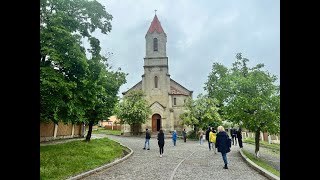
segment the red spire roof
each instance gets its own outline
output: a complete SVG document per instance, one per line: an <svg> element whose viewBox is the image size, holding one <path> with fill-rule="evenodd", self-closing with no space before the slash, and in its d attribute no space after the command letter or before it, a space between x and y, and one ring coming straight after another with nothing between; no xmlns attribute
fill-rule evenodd
<svg viewBox="0 0 320 180"><path fill-rule="evenodd" d="M161 26L160 22L157 17L156 15L155 15L153 20L149 28L148 33L153 33L155 31L159 33L164 33L164 32Z"/></svg>

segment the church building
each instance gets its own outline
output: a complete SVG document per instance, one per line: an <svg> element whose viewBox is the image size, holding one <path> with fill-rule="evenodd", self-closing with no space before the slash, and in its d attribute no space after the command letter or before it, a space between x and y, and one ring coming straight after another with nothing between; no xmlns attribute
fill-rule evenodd
<svg viewBox="0 0 320 180"><path fill-rule="evenodd" d="M177 130L178 134L182 131L184 127L181 122L183 121L179 117L184 111L184 104L187 98L192 96L193 91L189 90L177 82L170 78L168 63L168 59L166 51L167 36L162 27L156 14L145 36L146 50L146 55L144 58L144 73L142 76L142 80L127 91L122 93L124 96L129 92L133 90L141 90L145 93L147 102L149 103L152 113L149 119L145 124L142 124L139 131L144 133L146 128L150 129L152 133L159 131L160 127L167 133ZM124 134L130 134L131 130L130 125L126 124L123 127Z"/></svg>

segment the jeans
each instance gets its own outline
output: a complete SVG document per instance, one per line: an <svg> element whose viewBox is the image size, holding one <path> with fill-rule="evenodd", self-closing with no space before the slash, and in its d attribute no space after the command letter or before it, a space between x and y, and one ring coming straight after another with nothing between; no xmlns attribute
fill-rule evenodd
<svg viewBox="0 0 320 180"><path fill-rule="evenodd" d="M175 147L176 145L176 140L173 140L173 143Z"/></svg>
<svg viewBox="0 0 320 180"><path fill-rule="evenodd" d="M209 150L211 150L211 143L208 139L207 141L208 141Z"/></svg>
<svg viewBox="0 0 320 180"><path fill-rule="evenodd" d="M203 141L203 139L204 138L200 137L199 140L200 145L202 145Z"/></svg>
<svg viewBox="0 0 320 180"><path fill-rule="evenodd" d="M242 140L242 138L238 138L239 146L241 149L243 147Z"/></svg>
<svg viewBox="0 0 320 180"><path fill-rule="evenodd" d="M164 151L164 144L157 144L159 145L160 155L162 155Z"/></svg>
<svg viewBox="0 0 320 180"><path fill-rule="evenodd" d="M214 151L215 154L216 152L215 143L213 142L211 142L212 146L212 148Z"/></svg>
<svg viewBox="0 0 320 180"><path fill-rule="evenodd" d="M232 135L232 145L237 145L237 137L234 135Z"/></svg>
<svg viewBox="0 0 320 180"><path fill-rule="evenodd" d="M228 164L227 159L226 153L221 153L222 155L223 160L226 166Z"/></svg>
<svg viewBox="0 0 320 180"><path fill-rule="evenodd" d="M150 139L146 139L145 142L144 148L146 148L146 144L148 143L148 150L150 147L150 142L149 144Z"/></svg>

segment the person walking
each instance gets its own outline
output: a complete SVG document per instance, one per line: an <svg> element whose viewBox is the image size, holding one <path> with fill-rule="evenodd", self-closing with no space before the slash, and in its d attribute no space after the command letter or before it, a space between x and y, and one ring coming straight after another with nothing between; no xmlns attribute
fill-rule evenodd
<svg viewBox="0 0 320 180"><path fill-rule="evenodd" d="M237 145L237 141L236 130L237 129L233 128L231 130L232 144L233 145Z"/></svg>
<svg viewBox="0 0 320 180"><path fill-rule="evenodd" d="M164 140L164 134L162 129L160 129L160 130L157 137L160 154L160 158L161 157L163 156L164 148L165 141Z"/></svg>
<svg viewBox="0 0 320 180"><path fill-rule="evenodd" d="M212 129L209 133L209 138L210 142L212 145L212 149L214 150L214 154L216 154L216 149L215 145L216 141L216 132L212 127Z"/></svg>
<svg viewBox="0 0 320 180"><path fill-rule="evenodd" d="M242 132L241 128L239 128L236 133L238 141L239 147L242 148L243 148L242 139Z"/></svg>
<svg viewBox="0 0 320 180"><path fill-rule="evenodd" d="M219 126L218 129L218 133L216 138L216 142L215 146L221 154L225 165L224 166L223 168L226 169L228 169L227 163L228 165L227 157L226 153L230 152L231 142L231 140L227 133L226 133L224 128L223 126Z"/></svg>
<svg viewBox="0 0 320 180"><path fill-rule="evenodd" d="M183 129L182 133L184 141L185 143L186 141L187 131L184 129Z"/></svg>
<svg viewBox="0 0 320 180"><path fill-rule="evenodd" d="M201 146L203 142L203 134L204 134L201 128L199 131L199 142Z"/></svg>
<svg viewBox="0 0 320 180"><path fill-rule="evenodd" d="M211 143L209 139L209 134L211 130L211 127L207 127L209 128L206 130L206 139L208 142L209 150L211 150Z"/></svg>
<svg viewBox="0 0 320 180"><path fill-rule="evenodd" d="M148 144L148 149L146 150L150 150L150 141L149 143L151 136L151 135L148 129L146 129L146 134L144 148L143 148L145 151L147 142Z"/></svg>
<svg viewBox="0 0 320 180"><path fill-rule="evenodd" d="M174 146L176 146L176 142L177 136L176 130L174 130L172 134L172 138Z"/></svg>

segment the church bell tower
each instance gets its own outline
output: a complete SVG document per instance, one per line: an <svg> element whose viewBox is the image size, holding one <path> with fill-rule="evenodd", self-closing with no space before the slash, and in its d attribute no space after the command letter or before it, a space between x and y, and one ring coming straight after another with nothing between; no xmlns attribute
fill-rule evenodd
<svg viewBox="0 0 320 180"><path fill-rule="evenodd" d="M168 58L166 54L166 50L167 36L163 29L157 16L155 15L147 32L145 36L146 44L146 55L144 59L144 73L142 76L142 84L143 90L148 97L152 96L153 101L157 101L165 107L168 101L168 94L170 90L170 76L168 70Z"/></svg>

